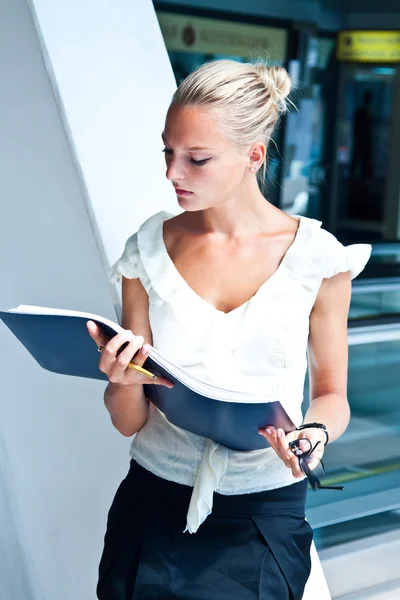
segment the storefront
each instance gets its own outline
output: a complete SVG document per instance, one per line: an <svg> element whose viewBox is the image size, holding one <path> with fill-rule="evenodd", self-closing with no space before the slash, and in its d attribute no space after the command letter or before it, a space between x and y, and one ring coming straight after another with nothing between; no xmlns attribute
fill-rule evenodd
<svg viewBox="0 0 400 600"><path fill-rule="evenodd" d="M193 70L208 60L220 58L233 58L239 61L246 61L258 59L268 60L271 64L285 65L288 58L288 44L289 32L287 26L272 26L265 24L260 24L260 19L255 23L234 20L231 14L229 20L226 15L214 14L212 18L198 15L205 13L198 11L194 14L181 14L156 4L156 10L161 29L178 84Z"/></svg>
<svg viewBox="0 0 400 600"><path fill-rule="evenodd" d="M290 44L291 40L290 23L235 14L184 8L185 14L177 9L160 3L155 3L156 12L178 85L188 74L208 60L228 58L243 62L261 59L272 65L288 66L291 51ZM268 185L268 198L277 206L280 202L280 183L282 167L282 149L283 129L281 129L275 139L278 147L270 146Z"/></svg>
<svg viewBox="0 0 400 600"><path fill-rule="evenodd" d="M332 220L343 237L352 238L357 230L363 237L371 240L390 239L399 239L399 201L400 179L399 175L400 143L399 117L397 111L399 95L400 31L343 31L338 33L337 48L337 59L341 65L338 94L338 114L335 144L332 208Z"/></svg>
<svg viewBox="0 0 400 600"><path fill-rule="evenodd" d="M287 212L320 218L324 206L321 197L326 180L323 162L326 158L324 134L330 129L325 123L327 116L323 87L329 91L326 101L332 101L330 83L322 74L330 65L334 55L335 39L333 35L321 36L311 24L263 18L247 15L173 7L160 3L155 3L157 15L178 85L193 70L208 60L223 58L232 58L239 61L265 60L271 65L281 65L289 70L294 86L291 98L295 106L281 124L269 148L267 184L267 196L270 201Z"/></svg>

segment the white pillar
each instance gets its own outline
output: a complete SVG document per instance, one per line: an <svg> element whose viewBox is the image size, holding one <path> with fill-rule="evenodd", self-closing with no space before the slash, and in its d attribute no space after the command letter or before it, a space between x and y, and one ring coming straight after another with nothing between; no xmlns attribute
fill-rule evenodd
<svg viewBox="0 0 400 600"><path fill-rule="evenodd" d="M0 177L1 231L0 239L1 309L23 304L38 304L90 311L115 319L113 291L104 272L121 251L125 240L148 215L162 209L175 210L173 191L164 179L160 137L166 108L176 87L151 0L72 0L63 3L52 0L0 0ZM60 376L41 370L10 332L0 323L0 519L3 529L0 538L0 572L0 597L15 600L93 600L107 512L117 486L128 467L128 442L112 428L102 401L104 383Z"/></svg>

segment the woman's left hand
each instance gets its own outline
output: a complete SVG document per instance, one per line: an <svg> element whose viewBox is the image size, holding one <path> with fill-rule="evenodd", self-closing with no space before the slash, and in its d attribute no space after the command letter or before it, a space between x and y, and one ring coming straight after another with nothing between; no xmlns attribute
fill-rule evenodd
<svg viewBox="0 0 400 600"><path fill-rule="evenodd" d="M291 470L294 477L299 478L305 476L300 468L298 458L289 447L289 442L301 438L307 438L311 443L313 448L318 442L320 442L310 457L308 464L311 470L317 467L321 460L324 453L324 444L326 440L326 436L322 430L315 428L304 429L299 431L295 430L285 435L284 429L276 429L272 426L268 426L264 429L259 429L259 433L264 436L268 442L285 464Z"/></svg>

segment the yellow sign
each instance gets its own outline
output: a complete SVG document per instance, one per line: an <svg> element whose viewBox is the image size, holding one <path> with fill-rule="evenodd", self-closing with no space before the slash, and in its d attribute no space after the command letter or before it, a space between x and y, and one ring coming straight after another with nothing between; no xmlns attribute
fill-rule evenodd
<svg viewBox="0 0 400 600"><path fill-rule="evenodd" d="M384 63L400 62L400 31L342 31L338 33L337 56L338 60L347 62Z"/></svg>
<svg viewBox="0 0 400 600"><path fill-rule="evenodd" d="M268 59L274 63L282 63L286 61L287 31L283 29L253 25L221 20L190 16L165 12L156 12L167 49L171 51L178 51L237 57L242 57L246 59Z"/></svg>

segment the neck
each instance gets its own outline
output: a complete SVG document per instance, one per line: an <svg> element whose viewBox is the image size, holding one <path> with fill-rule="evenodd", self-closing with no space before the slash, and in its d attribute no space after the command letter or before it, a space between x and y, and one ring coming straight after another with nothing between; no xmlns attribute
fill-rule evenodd
<svg viewBox="0 0 400 600"><path fill-rule="evenodd" d="M258 187L254 177L252 181L234 196L215 206L197 212L186 213L190 226L204 232L220 234L229 238L240 238L249 235L267 231L268 229L273 230L282 213L265 199Z"/></svg>

